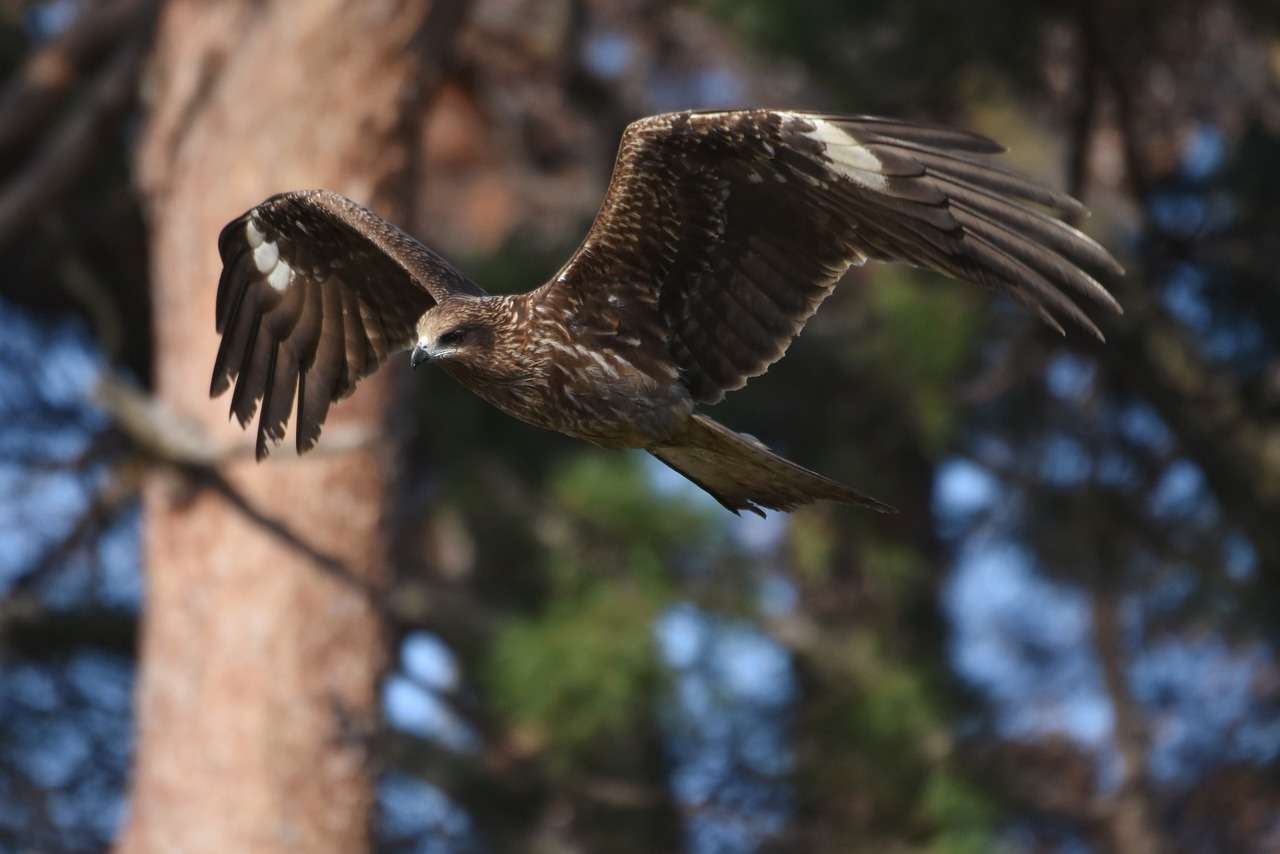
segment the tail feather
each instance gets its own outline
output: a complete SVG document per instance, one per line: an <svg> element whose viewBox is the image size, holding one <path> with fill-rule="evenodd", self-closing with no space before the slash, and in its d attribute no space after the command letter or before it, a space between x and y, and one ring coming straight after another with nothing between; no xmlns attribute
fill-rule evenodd
<svg viewBox="0 0 1280 854"><path fill-rule="evenodd" d="M687 427L672 444L650 448L650 453L710 494L722 505L737 515L743 509L764 516L764 509L788 511L818 500L830 500L862 506L881 512L896 512L893 508L775 454L754 438L734 431L704 416L693 415Z"/></svg>

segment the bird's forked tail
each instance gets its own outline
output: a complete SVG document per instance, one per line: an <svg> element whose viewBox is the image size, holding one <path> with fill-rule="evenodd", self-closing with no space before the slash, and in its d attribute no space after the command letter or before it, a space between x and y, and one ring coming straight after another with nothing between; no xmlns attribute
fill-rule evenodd
<svg viewBox="0 0 1280 854"><path fill-rule="evenodd" d="M753 437L738 433L702 415L693 415L684 430L668 445L649 448L650 453L712 495L719 503L736 514L743 509L764 516L763 509L789 510L821 499L863 506L881 512L895 512L893 508L775 454Z"/></svg>

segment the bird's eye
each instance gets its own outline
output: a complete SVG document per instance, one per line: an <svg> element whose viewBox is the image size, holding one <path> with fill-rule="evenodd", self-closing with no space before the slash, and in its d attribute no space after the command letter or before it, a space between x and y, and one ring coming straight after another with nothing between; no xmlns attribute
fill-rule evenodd
<svg viewBox="0 0 1280 854"><path fill-rule="evenodd" d="M463 341L469 332L468 328L464 327L458 327L447 332L441 335L438 340L438 344L445 347L457 345Z"/></svg>

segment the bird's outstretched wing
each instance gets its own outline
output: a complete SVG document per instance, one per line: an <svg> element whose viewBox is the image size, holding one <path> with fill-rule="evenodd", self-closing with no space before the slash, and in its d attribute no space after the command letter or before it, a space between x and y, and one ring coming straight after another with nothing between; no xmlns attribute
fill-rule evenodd
<svg viewBox="0 0 1280 854"><path fill-rule="evenodd" d="M351 393L358 381L378 368L391 353L411 346L416 322L428 308L452 293L480 295L482 291L429 249L368 210L336 193L316 189L272 196L225 226L217 240L223 267L216 299L216 327L222 338L212 373L210 396L218 396L235 383L230 411L245 427L261 400L255 453L260 460L282 439L296 397L298 404L297 447L299 454L314 446L331 403Z"/></svg>
<svg viewBox="0 0 1280 854"><path fill-rule="evenodd" d="M904 262L1009 291L1061 332L1057 317L1066 316L1101 338L1101 332L1076 302L1081 297L1117 312L1120 307L1093 275L1124 273L1106 249L1051 214L1076 215L1085 211L1075 200L990 164L984 156L1004 150L991 140L970 133L884 119L766 110L666 114L637 121L625 131L604 203L582 246L543 292L584 327L630 329L650 346L665 347L695 400L712 404L775 362L850 265L869 259Z"/></svg>

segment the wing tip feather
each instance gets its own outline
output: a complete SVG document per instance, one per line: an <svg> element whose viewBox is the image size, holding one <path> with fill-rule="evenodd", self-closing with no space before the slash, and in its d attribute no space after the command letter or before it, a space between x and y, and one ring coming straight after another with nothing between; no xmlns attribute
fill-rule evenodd
<svg viewBox="0 0 1280 854"><path fill-rule="evenodd" d="M230 386L230 378L224 373L215 368L210 383L209 395L210 399L215 399L225 393Z"/></svg>

